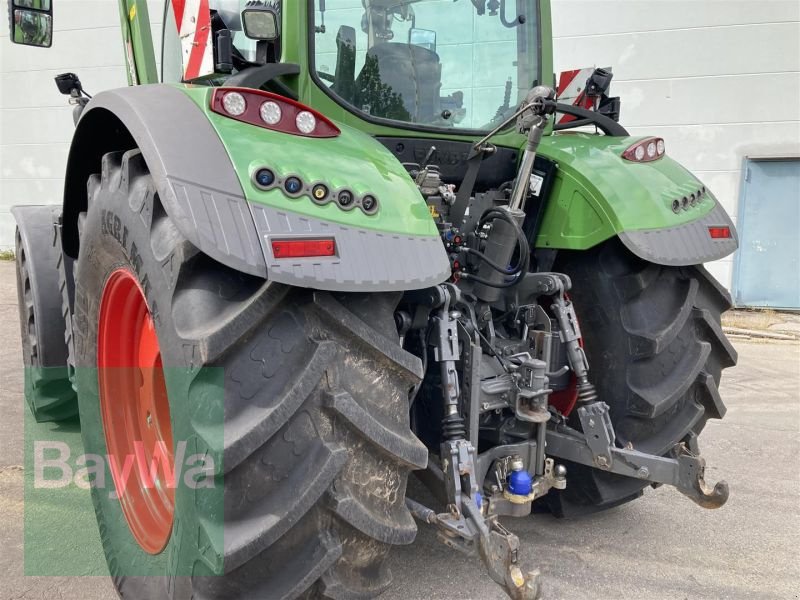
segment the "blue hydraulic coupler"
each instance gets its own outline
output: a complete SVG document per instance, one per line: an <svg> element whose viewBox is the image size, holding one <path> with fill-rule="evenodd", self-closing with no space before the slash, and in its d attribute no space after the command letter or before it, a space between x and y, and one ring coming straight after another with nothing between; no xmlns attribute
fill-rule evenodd
<svg viewBox="0 0 800 600"><path fill-rule="evenodd" d="M532 476L524 469L511 471L508 476L508 491L512 494L522 496L528 496L532 491Z"/></svg>

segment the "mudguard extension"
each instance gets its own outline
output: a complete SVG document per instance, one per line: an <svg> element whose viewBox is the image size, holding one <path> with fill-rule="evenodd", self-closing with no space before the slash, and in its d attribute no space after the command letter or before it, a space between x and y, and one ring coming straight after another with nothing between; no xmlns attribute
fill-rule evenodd
<svg viewBox="0 0 800 600"><path fill-rule="evenodd" d="M65 252L73 256L77 253L76 219L85 202L85 181L92 168L96 171L98 153L127 148L108 146L99 151L94 147L113 124L128 131L119 134L119 139L128 138L127 147L138 147L144 156L155 182L162 205L181 233L193 244L217 261L237 270L285 284L337 291L390 291L422 288L439 283L450 276L449 262L438 237L408 236L330 223L288 210L278 210L248 202L228 152L203 111L181 90L173 86L160 84L131 87L104 92L95 96L80 119L70 153L64 199ZM276 236L291 237L327 234L335 236L338 256L333 259L274 259L269 241Z"/></svg>
<svg viewBox="0 0 800 600"><path fill-rule="evenodd" d="M724 209L717 203L710 212L694 221L677 226L655 229L623 231L617 235L631 252L643 259L653 263L671 266L685 266L699 264L719 259L732 253L738 248L738 237L734 225ZM709 227L728 227L732 237L715 239L709 235Z"/></svg>

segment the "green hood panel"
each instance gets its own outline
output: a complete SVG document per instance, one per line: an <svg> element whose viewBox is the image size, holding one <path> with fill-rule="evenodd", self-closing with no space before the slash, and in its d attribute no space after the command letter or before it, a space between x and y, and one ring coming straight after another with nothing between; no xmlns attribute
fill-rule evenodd
<svg viewBox="0 0 800 600"><path fill-rule="evenodd" d="M649 163L634 163L621 158L622 152L643 137L624 138L578 133L548 135L543 139L539 150L540 154L556 162L559 167L537 241L537 247L586 249L624 231L643 230L673 227L694 221L710 212L717 203L709 191L701 200L686 210L673 211L673 201L703 189L703 184L687 170L668 156Z"/></svg>
<svg viewBox="0 0 800 600"><path fill-rule="evenodd" d="M313 218L356 228L419 236L438 236L438 232L424 200L406 170L386 148L369 136L351 127L339 124L341 135L334 138L308 138L275 131L240 122L212 112L209 104L212 87L179 86L203 110L228 152L247 200L279 210L288 210ZM367 215L357 208L345 212L332 202L320 207L307 197L291 198L278 189L263 191L252 183L253 172L262 167L268 167L279 176L297 175L306 183L324 182L331 190L346 187L358 196L369 193L377 197L380 207L376 215Z"/></svg>

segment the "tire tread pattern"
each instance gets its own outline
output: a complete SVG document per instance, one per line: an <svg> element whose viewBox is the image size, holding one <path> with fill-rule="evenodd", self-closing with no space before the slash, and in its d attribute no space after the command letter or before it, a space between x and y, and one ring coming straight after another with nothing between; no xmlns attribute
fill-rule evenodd
<svg viewBox="0 0 800 600"><path fill-rule="evenodd" d="M404 502L408 473L427 464L427 450L411 431L408 421L408 390L419 382L422 372L420 360L403 350L395 338L393 314L400 294L336 294L291 288L230 270L199 252L179 234L160 204L140 151L105 154L100 175L89 177L89 213L123 192L133 214L148 228L151 254L171 301L157 310L173 325L182 364L192 375L185 401L191 428L215 461L215 478L224 489L224 536L214 535L221 525L219 516L197 501L198 566L188 588L193 599L274 598L367 598L381 593L392 580L384 561L392 544L411 543L417 528ZM91 330L86 318L91 301L76 290L76 337L79 343ZM117 575L115 583L123 598L146 598L141 582ZM224 375L224 403L208 397L213 381L204 367L222 368ZM182 598L187 588L185 581L179 594L172 583L167 597ZM113 551L101 525L101 535L112 563Z"/></svg>
<svg viewBox="0 0 800 600"><path fill-rule="evenodd" d="M646 262L632 255L616 238L585 252L561 252L553 269L570 275L573 283L571 294L581 326L590 367L590 377L598 389L601 399L609 404L619 445L629 444L641 451L662 455L681 441L695 443L708 418L721 418L725 411L718 389L722 369L736 364L736 352L721 330L720 315L731 307L730 294L702 267L669 267ZM616 506L640 496L646 483L616 476L578 465L569 465L571 477L566 491L549 495L547 504L559 516L574 516Z"/></svg>

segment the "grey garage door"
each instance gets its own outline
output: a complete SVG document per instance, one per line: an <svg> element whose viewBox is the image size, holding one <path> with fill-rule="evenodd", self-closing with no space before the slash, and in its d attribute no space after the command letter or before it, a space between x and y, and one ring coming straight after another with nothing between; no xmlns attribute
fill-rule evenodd
<svg viewBox="0 0 800 600"><path fill-rule="evenodd" d="M800 159L787 160L751 160L747 161L739 213L740 247L736 264L735 289L735 301L737 306L744 306L800 309Z"/></svg>

